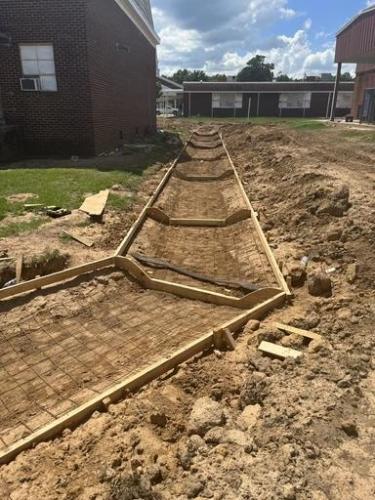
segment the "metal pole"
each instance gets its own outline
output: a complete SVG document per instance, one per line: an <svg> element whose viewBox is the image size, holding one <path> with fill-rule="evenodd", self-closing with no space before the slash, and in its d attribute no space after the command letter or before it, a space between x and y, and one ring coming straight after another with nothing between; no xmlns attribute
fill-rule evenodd
<svg viewBox="0 0 375 500"><path fill-rule="evenodd" d="M258 93L257 100L257 115L259 118L260 106L260 93Z"/></svg>
<svg viewBox="0 0 375 500"><path fill-rule="evenodd" d="M333 122L335 121L335 116L337 101L341 76L342 63L340 62L339 61L337 68L337 72L334 90L334 93L332 103L330 120Z"/></svg>
<svg viewBox="0 0 375 500"><path fill-rule="evenodd" d="M248 121L250 121L251 107L252 98L250 97L249 96L248 107Z"/></svg>

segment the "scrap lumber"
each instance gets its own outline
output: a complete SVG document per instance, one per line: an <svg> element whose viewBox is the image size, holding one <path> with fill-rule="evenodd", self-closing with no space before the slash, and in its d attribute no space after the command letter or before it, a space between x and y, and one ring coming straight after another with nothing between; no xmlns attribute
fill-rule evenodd
<svg viewBox="0 0 375 500"><path fill-rule="evenodd" d="M87 197L79 209L91 216L97 217L102 215L104 211L108 199L109 193L109 189L98 192L100 193Z"/></svg>
<svg viewBox="0 0 375 500"><path fill-rule="evenodd" d="M322 340L322 336L314 332L312 332L301 329L288 325L276 322L275 321L274 326L274 327L282 331L287 332L291 334L295 334L301 336L314 340L318 340L318 341Z"/></svg>
<svg viewBox="0 0 375 500"><path fill-rule="evenodd" d="M23 256L21 256L17 259L16 266L16 283L20 283L22 280L23 259Z"/></svg>
<svg viewBox="0 0 375 500"><path fill-rule="evenodd" d="M63 233L67 236L87 247L91 248L94 244L94 242L85 238L81 236L75 235L74 233L70 233L65 231Z"/></svg>
<svg viewBox="0 0 375 500"><path fill-rule="evenodd" d="M291 358L296 359L303 355L301 352L290 348L288 348L264 341L263 340L258 349L262 352L275 356L286 359L287 358Z"/></svg>

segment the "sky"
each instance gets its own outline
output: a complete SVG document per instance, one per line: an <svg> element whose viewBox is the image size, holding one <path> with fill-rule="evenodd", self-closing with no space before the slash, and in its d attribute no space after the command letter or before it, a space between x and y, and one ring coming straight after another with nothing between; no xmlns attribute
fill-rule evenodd
<svg viewBox="0 0 375 500"><path fill-rule="evenodd" d="M293 77L302 77L306 74L311 75L318 75L323 72L336 72L334 61L335 33L347 22L362 9L375 4L375 0L152 0L154 23L161 40L158 50L159 69L161 74L169 75L181 68L205 70L208 74L224 73L228 75L236 75L256 53L265 55L267 62L275 63L275 73L286 73ZM354 65L344 65L343 71L354 72Z"/></svg>

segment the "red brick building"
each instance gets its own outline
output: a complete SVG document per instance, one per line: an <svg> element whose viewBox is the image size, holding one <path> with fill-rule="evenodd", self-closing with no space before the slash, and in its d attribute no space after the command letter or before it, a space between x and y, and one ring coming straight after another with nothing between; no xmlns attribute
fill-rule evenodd
<svg viewBox="0 0 375 500"><path fill-rule="evenodd" d="M375 122L375 5L361 12L341 29L337 35L336 52L336 57L335 59L338 64L338 76L340 79L341 67L342 63L357 63L357 75L354 93L352 112L355 118L359 118L364 121Z"/></svg>
<svg viewBox="0 0 375 500"><path fill-rule="evenodd" d="M91 155L114 149L130 137L154 132L156 127L156 46L159 40L154 30L149 0L2 0L0 11L0 84L3 114L8 125L17 125L22 129L26 151L31 154L50 154Z"/></svg>

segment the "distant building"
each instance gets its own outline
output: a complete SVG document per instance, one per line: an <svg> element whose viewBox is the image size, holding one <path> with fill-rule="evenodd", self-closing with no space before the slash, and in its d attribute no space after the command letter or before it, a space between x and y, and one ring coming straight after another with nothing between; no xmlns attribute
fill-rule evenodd
<svg viewBox="0 0 375 500"><path fill-rule="evenodd" d="M334 88L334 82L237 82L233 83L225 82L184 82L184 116L231 117L263 116L296 117L328 117L333 98ZM354 82L342 82L339 87L339 93L336 108L337 115L344 116L351 111Z"/></svg>
<svg viewBox="0 0 375 500"><path fill-rule="evenodd" d="M364 10L342 28L337 35L336 51L336 55L335 59L338 64L338 79L340 82L341 70L342 63L353 63L357 64L357 72L352 109L352 113L354 117L366 121L375 122L375 5Z"/></svg>
<svg viewBox="0 0 375 500"><path fill-rule="evenodd" d="M3 115L8 125L22 128L25 147L29 154L67 154L90 155L113 149L118 146L127 138L154 132L156 128L156 46L159 40L154 30L150 4L150 0L2 0L0 12L0 81Z"/></svg>
<svg viewBox="0 0 375 500"><path fill-rule="evenodd" d="M161 96L157 100L157 108L159 113L163 112L165 111L168 115L170 110L176 110L171 113L173 114L182 114L183 106L183 86L163 76L156 77L161 86Z"/></svg>

